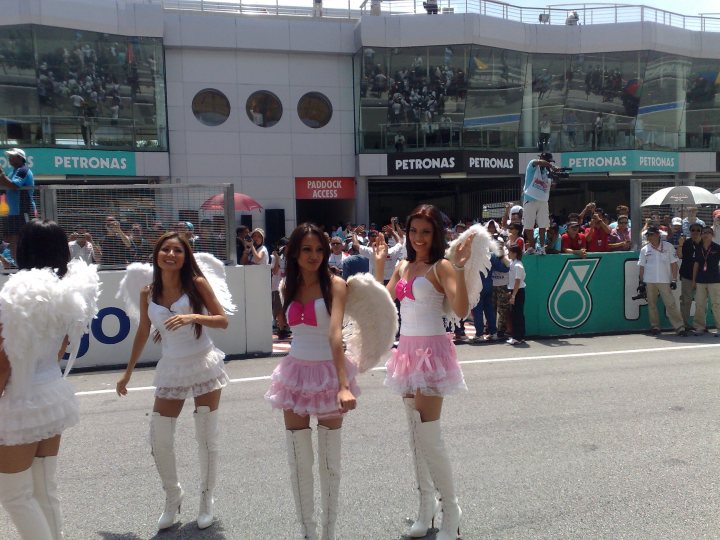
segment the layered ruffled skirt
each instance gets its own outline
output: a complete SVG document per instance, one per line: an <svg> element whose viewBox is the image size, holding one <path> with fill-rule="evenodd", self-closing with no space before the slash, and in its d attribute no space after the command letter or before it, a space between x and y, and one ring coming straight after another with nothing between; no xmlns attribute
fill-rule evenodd
<svg viewBox="0 0 720 540"><path fill-rule="evenodd" d="M391 357L386 364L386 376L384 384L390 388L393 392L401 395L414 394L418 391L425 395L434 396L444 396L467 390L463 374L457 359L456 347L453 343L452 333L434 336L400 336L398 347L392 353Z"/></svg>
<svg viewBox="0 0 720 540"><path fill-rule="evenodd" d="M7 446L27 444L47 439L62 433L66 429L75 425L79 422L79 407L73 385L63 378L59 377L40 383L35 383L31 385L26 396L18 399L12 398L6 393L0 400L0 445Z"/></svg>
<svg viewBox="0 0 720 540"><path fill-rule="evenodd" d="M301 360L288 355L282 359L272 374L270 389L265 393L265 398L273 408L291 411L302 416L316 416L321 419L340 416L344 414L338 409L337 400L339 385L336 368L332 360L315 361ZM346 359L345 366L351 392L356 397L360 395L360 390L356 383L357 367Z"/></svg>
<svg viewBox="0 0 720 540"><path fill-rule="evenodd" d="M188 356L174 356L164 355L159 361L156 368L154 380L155 396L164 399L183 400L190 397L196 397L225 387L229 381L224 365L225 353L212 344L208 349Z"/></svg>

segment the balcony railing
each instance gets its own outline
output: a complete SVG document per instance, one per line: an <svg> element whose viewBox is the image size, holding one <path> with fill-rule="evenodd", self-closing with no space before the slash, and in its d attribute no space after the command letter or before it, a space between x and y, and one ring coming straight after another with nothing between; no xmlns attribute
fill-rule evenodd
<svg viewBox="0 0 720 540"><path fill-rule="evenodd" d="M469 13L526 23L561 25L569 24L568 15L572 10L578 13L578 25L614 24L628 22L650 22L690 30L709 32L720 32L720 14L684 15L644 5L582 3L576 4L556 4L543 8L524 7L493 0L436 0L438 14ZM248 3L238 0L162 0L164 8L170 10L184 10L252 15L277 15L310 17L317 16L354 19L371 14L395 15L402 14L427 14L426 5L434 3L426 0L386 0L382 2L363 0L357 8L352 8L352 0L347 0L347 8L344 1L326 2L320 13L309 0L301 5L294 5L271 0Z"/></svg>

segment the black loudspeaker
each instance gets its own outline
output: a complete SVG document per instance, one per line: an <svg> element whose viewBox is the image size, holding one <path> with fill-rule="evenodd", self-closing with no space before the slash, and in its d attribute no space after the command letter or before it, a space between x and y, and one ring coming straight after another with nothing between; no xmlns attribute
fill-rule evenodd
<svg viewBox="0 0 720 540"><path fill-rule="evenodd" d="M265 212L266 233L265 244L270 248L274 248L276 245L279 239L285 236L285 222L284 209L266 209Z"/></svg>
<svg viewBox="0 0 720 540"><path fill-rule="evenodd" d="M253 227L252 224L252 216L250 215L241 215L240 218L240 224L247 227L251 231Z"/></svg>

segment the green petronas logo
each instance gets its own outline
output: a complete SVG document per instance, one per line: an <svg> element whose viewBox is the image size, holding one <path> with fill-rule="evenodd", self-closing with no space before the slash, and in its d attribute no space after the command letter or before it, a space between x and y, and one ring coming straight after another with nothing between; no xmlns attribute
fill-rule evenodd
<svg viewBox="0 0 720 540"><path fill-rule="evenodd" d="M598 264L599 259L569 259L563 268L548 299L548 309L551 319L558 325L564 328L571 329L579 327L587 321L592 311L592 297L588 289L588 285Z"/></svg>

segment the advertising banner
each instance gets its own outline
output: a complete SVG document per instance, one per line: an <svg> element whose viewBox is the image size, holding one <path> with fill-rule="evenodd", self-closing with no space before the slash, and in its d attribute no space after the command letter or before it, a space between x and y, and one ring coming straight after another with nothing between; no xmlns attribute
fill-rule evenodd
<svg viewBox="0 0 720 540"><path fill-rule="evenodd" d="M46 148L24 148L28 165L35 175L71 175L94 176L136 176L136 158L135 153L122 151L78 150ZM0 158L0 167L7 171L11 168L3 151L8 148L4 148Z"/></svg>
<svg viewBox="0 0 720 540"><path fill-rule="evenodd" d="M313 200L330 199L355 199L355 181L354 177L296 177L295 181L296 199L309 199Z"/></svg>
<svg viewBox="0 0 720 540"><path fill-rule="evenodd" d="M389 176L413 176L426 175L435 176L451 173L460 173L490 175L518 175L518 153L510 152L469 151L419 152L408 152L387 154L387 170Z"/></svg>
<svg viewBox="0 0 720 540"><path fill-rule="evenodd" d="M525 314L527 335L532 336L543 336L606 333L649 330L650 326L647 312L647 302L642 299L636 299L639 273L637 263L639 256L638 252L618 252L614 253L591 253L584 259L568 255L530 256L522 259L527 275ZM671 326L665 317L662 302L658 299L662 327L669 330ZM674 291L675 299L679 302L680 290Z"/></svg>
<svg viewBox="0 0 720 540"><path fill-rule="evenodd" d="M619 151L575 152L562 153L560 166L573 168L573 173L610 172L636 172L640 171L653 172L677 172L679 168L679 154L675 152L663 152L639 150Z"/></svg>

